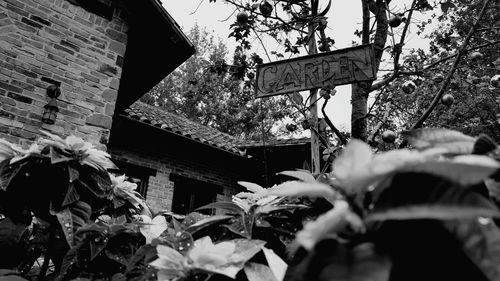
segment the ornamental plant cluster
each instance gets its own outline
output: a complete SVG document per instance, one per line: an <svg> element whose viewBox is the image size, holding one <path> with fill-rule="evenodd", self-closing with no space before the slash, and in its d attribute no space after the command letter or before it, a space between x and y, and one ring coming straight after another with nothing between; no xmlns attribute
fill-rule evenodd
<svg viewBox="0 0 500 281"><path fill-rule="evenodd" d="M43 138L26 150L5 141L0 140L0 280L243 280L254 281L263 280L500 280L500 232L498 226L500 191L500 150L495 142L487 136L471 137L455 131L440 129L420 129L404 134L412 148L378 152L365 143L354 139L339 149L341 153L332 163L332 172L315 175L303 170L280 172L288 180L268 188L249 182L238 182L247 190L233 196L231 201L213 202L189 214L175 214L167 210L153 213L136 189L110 160L110 156L77 137L71 136L64 139L46 132ZM212 211L215 215L201 214Z"/></svg>

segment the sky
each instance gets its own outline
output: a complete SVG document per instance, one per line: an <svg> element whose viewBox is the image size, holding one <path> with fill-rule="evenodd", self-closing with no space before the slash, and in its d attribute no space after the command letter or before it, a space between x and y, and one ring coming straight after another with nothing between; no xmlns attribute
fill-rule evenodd
<svg viewBox="0 0 500 281"><path fill-rule="evenodd" d="M230 31L230 26L235 20L236 13L233 14L234 7L227 4L222 0L218 0L214 3L207 0L161 0L163 5L170 14L177 22L181 27L185 33L196 24L213 32L225 41L229 50L233 50L236 45L235 38L227 38ZM358 42L361 40L354 35L354 31L357 29L361 30L361 0L332 0L331 8L327 15L328 19L328 27L325 31L327 35L335 40L335 44L333 50L351 47L353 40ZM337 94L329 101L326 110L329 117L336 126L342 130L350 131L350 123L351 105L350 103L351 89L350 85L336 87ZM406 48L413 47L427 49L428 41L424 38L418 36L412 32L405 43ZM391 2L390 9L394 12L400 12L411 4L411 0L400 0ZM262 58L266 58L262 47L255 41L253 44L255 52L260 53ZM424 14L416 13L413 17L417 20L425 19L430 14ZM271 50L274 43L269 41L263 41L267 49ZM328 4L328 0L322 0L320 3L320 9ZM382 63L380 69L389 68L388 63ZM321 117L320 105L319 103L318 112L319 116ZM268 62L267 59L263 62Z"/></svg>

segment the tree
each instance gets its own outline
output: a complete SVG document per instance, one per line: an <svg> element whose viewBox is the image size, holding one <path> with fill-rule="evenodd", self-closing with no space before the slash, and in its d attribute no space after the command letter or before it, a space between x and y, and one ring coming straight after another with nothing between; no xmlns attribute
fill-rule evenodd
<svg viewBox="0 0 500 281"><path fill-rule="evenodd" d="M378 74L379 79L371 83L356 83L352 85L352 98L351 137L364 140L369 139L375 146L378 141L379 130L389 127L387 120L392 120L401 103L406 102L414 118L403 118L407 112L394 120L400 127L421 127L440 99L447 91L447 86L452 79L446 79L447 74L454 72L471 48L489 47L490 51L484 51L482 60L487 61L494 57L489 56L495 48L493 36L497 36L498 27L491 26L499 9L489 1L438 1L414 0L407 6L386 0L362 0L362 28L354 33L360 37L360 41L352 44L374 43L376 68L378 72L381 61L391 64L391 69L383 69L389 73L385 75ZM312 48L316 49L316 43L321 51L329 51L335 41L328 36L326 12L331 6L331 2L323 3L326 9L318 12L319 0L302 0L294 1L272 0L226 0L225 2L235 7L235 13L245 13L243 21L236 17L236 22L231 25L230 37L234 37L244 51L251 50L251 42L259 42L266 51L267 58L271 62L271 55L275 55L278 60L285 57L284 53L295 57L303 50L309 53ZM419 33L431 22L441 23L444 28L437 28L433 38L433 53L427 54L422 51L403 52L410 31ZM436 93L432 98L419 96L418 101L422 103L416 108L405 95L398 94L407 81L416 79L418 75L426 85L434 85L434 88L419 87L419 91L432 91ZM275 39L279 47L275 50L267 50L263 39L266 35ZM448 44L448 50L458 50L456 54L444 59L437 52L443 51L443 44ZM431 13L433 18L423 22L413 19L416 13ZM431 83L430 79L439 70L444 79L441 84ZM459 33L455 34L444 26L457 25ZM490 42L480 41L485 39L481 32L490 32ZM368 110L368 98L371 94L376 99ZM300 104L306 116L310 105ZM485 77L483 73L472 72L470 76ZM491 105L491 99L483 101L484 106ZM475 65L482 65L479 59ZM312 29L313 33L308 33L308 28ZM332 127L332 132L339 131ZM388 104L387 100L395 101ZM456 73L466 73L460 70ZM411 126L401 126L407 123ZM317 43L314 38L319 38ZM336 135L341 139L341 134Z"/></svg>
<svg viewBox="0 0 500 281"><path fill-rule="evenodd" d="M481 133L487 134L499 140L497 116L500 112L497 99L500 89L491 80L499 72L500 58L498 47L500 31L498 27L498 5L488 4L488 1L448 1L441 4L441 15L433 14L432 20L419 26L421 32L429 23L434 27L430 37L430 51L412 50L404 59L402 75L394 79L392 83L379 93L379 100L373 110L373 116L385 116L375 128L376 132L382 127L391 129L405 130L424 126L443 127L461 131L467 134L477 135ZM443 99L454 97L454 104L447 104ZM370 140L375 141L376 134L371 134ZM434 100L438 101L435 108L431 107Z"/></svg>
<svg viewBox="0 0 500 281"><path fill-rule="evenodd" d="M290 106L284 98L276 98L268 100L255 100L253 89L254 72L248 70L258 63L262 63L261 58L257 54L247 55L238 48L234 53L231 64L227 61L228 49L220 38L216 38L204 28L195 25L187 34L196 49L196 53L171 74L154 87L141 101L169 110L201 124L212 127L234 136L248 139L261 140L263 133L266 138L273 138L272 129L276 121L282 120L291 113Z"/></svg>

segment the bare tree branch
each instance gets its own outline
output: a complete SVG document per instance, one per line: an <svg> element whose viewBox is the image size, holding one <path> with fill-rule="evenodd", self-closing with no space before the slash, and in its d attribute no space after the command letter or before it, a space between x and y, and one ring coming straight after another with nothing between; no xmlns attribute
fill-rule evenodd
<svg viewBox="0 0 500 281"><path fill-rule="evenodd" d="M334 125L327 115L325 111L325 108L329 100L330 99L325 99L325 100L322 106L322 109L321 109L326 122L335 134L336 134L340 141L343 145L347 144L347 140L345 138L341 133Z"/></svg>

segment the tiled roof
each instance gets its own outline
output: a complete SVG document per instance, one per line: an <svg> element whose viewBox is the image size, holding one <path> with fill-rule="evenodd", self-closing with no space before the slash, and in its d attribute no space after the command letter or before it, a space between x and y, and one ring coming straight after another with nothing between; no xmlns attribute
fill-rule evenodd
<svg viewBox="0 0 500 281"><path fill-rule="evenodd" d="M298 145L309 144L310 142L310 138L308 137L303 137L305 138L291 139L285 139L271 140L267 141L264 143L261 141L255 141L250 143L246 143L241 146L241 147L246 148L254 147L273 146L281 146Z"/></svg>
<svg viewBox="0 0 500 281"><path fill-rule="evenodd" d="M123 115L157 127L169 132L186 137L198 142L224 150L236 154L243 156L245 154L244 150L237 148L243 146L245 142L227 134L221 132L213 128L202 125L170 112L141 102L136 102L127 109L121 114Z"/></svg>

